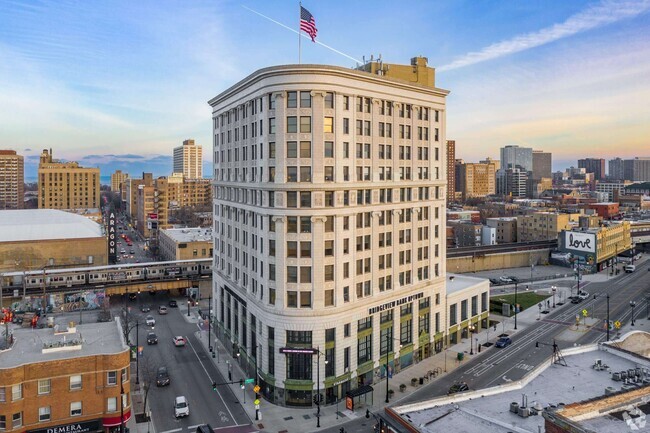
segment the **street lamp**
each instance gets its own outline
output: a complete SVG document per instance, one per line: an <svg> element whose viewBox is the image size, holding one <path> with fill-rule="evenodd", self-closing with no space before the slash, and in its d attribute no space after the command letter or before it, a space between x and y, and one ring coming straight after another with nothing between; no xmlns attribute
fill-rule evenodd
<svg viewBox="0 0 650 433"><path fill-rule="evenodd" d="M474 354L473 349L473 339L472 334L474 330L474 325L470 323L468 327L469 332L470 346L470 355L472 355Z"/></svg>
<svg viewBox="0 0 650 433"><path fill-rule="evenodd" d="M390 332L386 331L386 396L385 403L389 404L389 355L392 350L389 350L391 345L391 341L397 341L400 343L399 348L401 351L401 340L392 337L392 327Z"/></svg>
<svg viewBox="0 0 650 433"><path fill-rule="evenodd" d="M517 330L517 295L518 283L519 282L515 281L515 304L514 308L515 312L514 317L514 330Z"/></svg>
<svg viewBox="0 0 650 433"><path fill-rule="evenodd" d="M634 309L636 305L636 301L630 301L630 305L632 309L632 315L631 322L631 326L635 326L634 315Z"/></svg>
<svg viewBox="0 0 650 433"><path fill-rule="evenodd" d="M208 342L209 350L212 354L213 359L215 356L215 352L217 352L217 347L213 348L211 344L211 309L212 289L211 289L209 297L209 301L208 320ZM216 336L215 338L215 346L216 344Z"/></svg>
<svg viewBox="0 0 650 433"><path fill-rule="evenodd" d="M320 426L320 405L321 401L320 388L320 357L321 355L325 356L325 354L320 351L319 346L316 350L317 360L317 392L316 396L317 414L316 413L317 421L317 428L321 427ZM325 358L325 364L328 365L328 360Z"/></svg>
<svg viewBox="0 0 650 433"><path fill-rule="evenodd" d="M190 291L188 287L187 290L187 316L190 317Z"/></svg>

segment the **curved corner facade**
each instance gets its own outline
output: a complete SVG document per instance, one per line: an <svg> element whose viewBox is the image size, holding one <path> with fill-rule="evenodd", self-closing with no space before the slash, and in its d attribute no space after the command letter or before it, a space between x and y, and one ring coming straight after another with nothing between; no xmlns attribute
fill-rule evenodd
<svg viewBox="0 0 650 433"><path fill-rule="evenodd" d="M446 326L444 248L446 178L445 173L445 99L448 91L372 73L329 66L291 65L259 70L211 100L214 136L214 302L218 335L252 377L256 377L265 398L278 405L310 406L318 390L328 404L350 391L377 381L441 350Z"/></svg>

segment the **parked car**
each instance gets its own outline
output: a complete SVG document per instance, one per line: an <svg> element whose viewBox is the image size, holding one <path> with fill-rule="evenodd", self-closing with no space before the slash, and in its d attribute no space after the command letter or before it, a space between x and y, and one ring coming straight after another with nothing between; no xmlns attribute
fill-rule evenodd
<svg viewBox="0 0 650 433"><path fill-rule="evenodd" d="M508 276L508 277L511 281L511 282L515 283L513 282L519 282L519 279L517 277L513 276Z"/></svg>
<svg viewBox="0 0 650 433"><path fill-rule="evenodd" d="M504 276L500 276L499 279L502 283L512 283L513 281L510 277Z"/></svg>
<svg viewBox="0 0 650 433"><path fill-rule="evenodd" d="M584 300L588 299L589 295L589 293L585 291L579 291L577 296L582 300Z"/></svg>
<svg viewBox="0 0 650 433"><path fill-rule="evenodd" d="M140 307L140 311L144 313L150 312L150 307L147 305L143 305Z"/></svg>
<svg viewBox="0 0 650 433"><path fill-rule="evenodd" d="M177 418L187 416L189 416L189 407L187 399L183 396L177 396L174 401L174 416Z"/></svg>
<svg viewBox="0 0 650 433"><path fill-rule="evenodd" d="M129 300L136 300L137 298L137 294L135 293L129 293L129 297L128 295Z"/></svg>
<svg viewBox="0 0 650 433"><path fill-rule="evenodd" d="M166 306L159 306L158 311L159 314L162 315L166 315L168 312L168 310Z"/></svg>
<svg viewBox="0 0 650 433"><path fill-rule="evenodd" d="M454 394L459 392L468 391L469 389L468 385L464 382L460 381L462 382L457 382L455 383L449 388L448 395Z"/></svg>
<svg viewBox="0 0 650 433"><path fill-rule="evenodd" d="M571 296L569 298L573 304L577 304L581 302L582 302L583 299L578 296Z"/></svg>
<svg viewBox="0 0 650 433"><path fill-rule="evenodd" d="M174 308L178 307L177 301L175 300L170 300L168 305L170 305L168 306Z"/></svg>
<svg viewBox="0 0 650 433"><path fill-rule="evenodd" d="M157 372L156 381L156 385L160 387L161 386L171 385L170 384L170 377L169 375L166 367L160 367Z"/></svg>
<svg viewBox="0 0 650 433"><path fill-rule="evenodd" d="M495 344L495 347L500 348L504 348L513 343L510 337L500 337Z"/></svg>
<svg viewBox="0 0 650 433"><path fill-rule="evenodd" d="M153 316L150 315L146 317L145 321L147 326L155 326L155 318L154 320Z"/></svg>
<svg viewBox="0 0 650 433"><path fill-rule="evenodd" d="M490 278L489 280L492 285L500 285L501 283L501 281L499 279L495 278Z"/></svg>
<svg viewBox="0 0 650 433"><path fill-rule="evenodd" d="M174 337L173 338L173 342L176 347L182 347L186 345L186 341L184 337L182 336L176 336Z"/></svg>
<svg viewBox="0 0 650 433"><path fill-rule="evenodd" d="M156 334L152 332L149 332L147 335L147 344L150 345L156 344L158 343L158 339Z"/></svg>

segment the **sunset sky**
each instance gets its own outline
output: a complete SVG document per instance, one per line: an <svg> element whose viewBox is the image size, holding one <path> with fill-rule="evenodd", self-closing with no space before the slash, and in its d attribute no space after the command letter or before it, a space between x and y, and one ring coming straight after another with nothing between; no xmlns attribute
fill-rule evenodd
<svg viewBox="0 0 650 433"><path fill-rule="evenodd" d="M457 157L473 162L488 156L499 158L499 148L510 143L553 152L554 170L576 164L577 157L650 157L650 1L459 1L328 1L306 0L302 4L315 16L319 40L342 54L303 38L302 62L355 67L355 60L380 54L385 62L407 64L412 56L425 55L437 70L436 86L452 91L448 98L447 138L457 140ZM171 149L191 137L204 146L207 164L211 157L211 111L206 101L260 67L297 62L297 35L259 14L296 29L298 25L298 3L293 1L77 1L29 1L7 0L0 2L0 149L15 149L33 162L43 148L53 148L55 158L81 160L84 164L131 168L150 165L157 176L171 172Z"/></svg>

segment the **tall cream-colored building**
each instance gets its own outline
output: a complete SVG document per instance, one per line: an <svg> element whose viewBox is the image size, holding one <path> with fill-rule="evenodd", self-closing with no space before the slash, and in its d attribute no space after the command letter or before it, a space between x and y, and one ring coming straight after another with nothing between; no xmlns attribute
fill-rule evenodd
<svg viewBox="0 0 650 433"><path fill-rule="evenodd" d="M464 163L456 165L458 185L457 186L461 193L464 200L469 198L478 197L483 197L496 194L496 169L495 164L491 163L486 164L476 163Z"/></svg>
<svg viewBox="0 0 650 433"><path fill-rule="evenodd" d="M22 155L17 155L16 151L10 150L0 150L0 210L13 209L22 209L24 206L24 160Z"/></svg>
<svg viewBox="0 0 650 433"><path fill-rule="evenodd" d="M77 162L61 162L52 158L52 152L45 149L41 153L38 171L38 208L67 209L100 208L100 168L81 168Z"/></svg>
<svg viewBox="0 0 650 433"><path fill-rule="evenodd" d="M191 139L183 140L183 145L173 149L173 173L182 173L184 177L190 179L199 179L203 178L202 146L195 144L195 140ZM241 134L246 134L246 130L244 129Z"/></svg>
<svg viewBox="0 0 650 433"><path fill-rule="evenodd" d="M259 69L212 99L214 138L214 210L215 244L213 274L215 308L218 334L227 348L237 352L245 370L258 375L264 398L281 405L309 405L318 387L330 405L347 391L383 380L387 369L403 369L443 349L447 320L445 304L445 221L446 177L445 102L448 91L435 87L435 72L421 56L405 66L372 62L357 70L326 65L286 65ZM467 316L459 324L454 317L454 332L468 326ZM473 320L488 310L478 306ZM318 373L316 356L322 356Z"/></svg>
<svg viewBox="0 0 650 433"><path fill-rule="evenodd" d="M116 170L115 172L111 174L111 191L118 193L121 195L122 200L124 200L126 196L126 182L129 177L129 173L124 173L120 170Z"/></svg>

